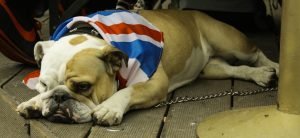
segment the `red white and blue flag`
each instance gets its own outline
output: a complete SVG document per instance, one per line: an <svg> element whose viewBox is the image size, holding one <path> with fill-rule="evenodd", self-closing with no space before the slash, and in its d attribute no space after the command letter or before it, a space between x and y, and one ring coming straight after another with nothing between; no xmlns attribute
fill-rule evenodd
<svg viewBox="0 0 300 138"><path fill-rule="evenodd" d="M159 64L163 49L163 33L157 28L140 15L136 13L128 11L116 10L109 10L107 11L100 11L95 13L88 16L78 16L70 19L61 24L60 25L55 32L52 37L53 40L57 40L64 36L76 22L86 22L93 26L103 38L107 42L113 46L119 49L129 56L128 68L124 64L119 72L118 77L119 83L121 88L140 82L147 81L155 72ZM25 83L30 89L34 87ZM27 81L35 78L25 78Z"/></svg>

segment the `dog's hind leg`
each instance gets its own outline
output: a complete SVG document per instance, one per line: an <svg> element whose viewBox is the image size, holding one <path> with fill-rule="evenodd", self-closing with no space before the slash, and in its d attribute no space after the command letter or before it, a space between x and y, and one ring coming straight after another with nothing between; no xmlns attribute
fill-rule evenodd
<svg viewBox="0 0 300 138"><path fill-rule="evenodd" d="M233 27L222 22L216 20L204 15L198 14L196 15L203 18L207 21L205 24L200 21L202 20L196 20L199 18L195 18L196 21L200 30L204 30L202 36L207 42L212 49L214 54L213 56L221 57L227 61L238 61L244 64L259 67L265 66L274 68L278 77L279 71L278 64L273 62L266 57L261 50L256 47L243 33Z"/></svg>
<svg viewBox="0 0 300 138"><path fill-rule="evenodd" d="M272 67L265 66L259 67L251 67L243 65L239 66L232 66L230 65L225 61L219 58L212 58L205 67L200 74L201 79L202 78L211 79L219 79L234 78L247 80L251 80L255 82L259 85L265 87L269 86L276 82L275 71Z"/></svg>
<svg viewBox="0 0 300 138"><path fill-rule="evenodd" d="M274 68L276 72L277 77L279 77L279 64L272 61L265 56L262 51L258 49L258 51L256 53L257 57L256 55L256 59L253 63L253 65L257 67L266 66Z"/></svg>

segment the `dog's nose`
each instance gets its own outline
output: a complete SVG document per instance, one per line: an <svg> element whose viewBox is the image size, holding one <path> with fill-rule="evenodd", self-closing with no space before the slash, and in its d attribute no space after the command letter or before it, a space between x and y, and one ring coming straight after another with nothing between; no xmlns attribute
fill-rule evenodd
<svg viewBox="0 0 300 138"><path fill-rule="evenodd" d="M69 99L71 99L71 97L67 92L60 90L56 90L53 95L54 100L58 103L61 103Z"/></svg>

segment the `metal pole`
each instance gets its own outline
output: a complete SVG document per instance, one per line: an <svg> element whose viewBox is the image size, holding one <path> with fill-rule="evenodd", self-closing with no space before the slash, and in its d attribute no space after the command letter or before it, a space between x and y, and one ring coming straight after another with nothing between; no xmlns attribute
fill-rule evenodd
<svg viewBox="0 0 300 138"><path fill-rule="evenodd" d="M280 64L279 89L278 99L279 105L279 110L285 112L295 114L300 114L300 14L299 10L300 6L300 0L283 0L283 4L281 33Z"/></svg>

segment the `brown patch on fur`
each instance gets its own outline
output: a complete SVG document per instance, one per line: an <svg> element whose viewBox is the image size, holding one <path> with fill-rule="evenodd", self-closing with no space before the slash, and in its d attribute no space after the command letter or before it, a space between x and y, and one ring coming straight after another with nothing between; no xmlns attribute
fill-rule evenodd
<svg viewBox="0 0 300 138"><path fill-rule="evenodd" d="M107 63L101 58L104 56L108 53L113 49L115 49L111 46L108 46L112 48L110 48L106 47L101 50L92 48L89 48L81 51L74 55L71 60L67 63L65 75L66 76L65 83L67 87L71 90L75 90L73 83L86 82L87 82L92 85L90 90L88 91L90 92L84 92L80 94L83 95L87 97L96 104L98 103L98 104L102 102L111 96L115 91L115 74L109 74L107 68Z"/></svg>
<svg viewBox="0 0 300 138"><path fill-rule="evenodd" d="M76 37L75 37L70 40L69 43L74 46L75 46L87 40L87 38L85 36L81 35Z"/></svg>

